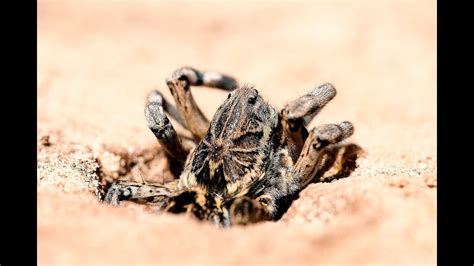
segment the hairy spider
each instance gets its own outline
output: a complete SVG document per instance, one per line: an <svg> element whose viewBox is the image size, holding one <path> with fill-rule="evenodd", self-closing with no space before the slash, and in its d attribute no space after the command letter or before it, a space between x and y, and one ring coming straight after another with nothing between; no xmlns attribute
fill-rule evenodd
<svg viewBox="0 0 474 266"><path fill-rule="evenodd" d="M113 204L126 200L157 206L157 209L173 213L190 213L202 220L209 220L221 226L226 227L236 224L245 224L278 219L282 213L308 184L318 180L321 170L326 170L324 156L325 152L347 138L353 134L353 125L349 122L322 125L308 131L306 127L313 118L336 94L335 88L327 83L315 88L308 93L290 102L279 112L262 98L257 90L249 86L239 86L234 78L216 72L202 72L190 67L182 67L174 72L166 81L178 108L169 104L157 90L149 93L145 110L145 116L149 127L166 153L176 180L165 184L148 184L118 181L110 186L103 201ZM201 112L193 98L190 87L202 85L230 91L227 98L219 108L210 122ZM177 133L168 118L167 113L192 133L194 140L189 146Z"/></svg>

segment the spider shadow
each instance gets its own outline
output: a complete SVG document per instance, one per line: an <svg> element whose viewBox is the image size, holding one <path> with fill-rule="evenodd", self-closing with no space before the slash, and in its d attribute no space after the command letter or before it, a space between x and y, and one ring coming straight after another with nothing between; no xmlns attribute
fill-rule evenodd
<svg viewBox="0 0 474 266"><path fill-rule="evenodd" d="M364 150L358 145L353 143L347 144L338 144L327 147L324 151L319 169L316 173L311 183L329 183L339 179L348 177L357 167L356 161L364 154ZM279 208L274 220L279 220L287 211L293 202L299 198L299 193L307 187L302 187L299 192L280 200L277 204Z"/></svg>

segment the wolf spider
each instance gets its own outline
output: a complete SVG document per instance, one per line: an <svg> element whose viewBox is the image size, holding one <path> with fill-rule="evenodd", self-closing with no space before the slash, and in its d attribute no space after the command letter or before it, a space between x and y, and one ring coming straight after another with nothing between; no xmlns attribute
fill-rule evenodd
<svg viewBox="0 0 474 266"><path fill-rule="evenodd" d="M278 219L291 203L308 184L319 180L321 171L327 170L325 157L331 150L345 148L341 142L353 134L353 125L346 121L336 124L321 125L308 131L306 127L317 113L337 94L333 85L327 83L315 88L308 93L290 102L279 112L262 98L257 90L250 86L239 86L234 78L216 72L202 72L190 67L182 67L175 71L166 81L178 108L169 104L157 90L149 93L145 110L145 115L148 126L155 136L168 157L171 170L177 178L167 184L150 184L119 181L111 185L104 198L105 202L116 205L125 200L156 206L158 210L174 213L189 213L202 220L207 220L223 227L239 224L246 224ZM199 109L191 93L190 86L206 86L229 91L227 98L219 108L210 123ZM194 144L186 143L176 131L168 118L167 113L192 133ZM341 164L350 157L339 158ZM355 151L351 150L347 154L354 155Z"/></svg>

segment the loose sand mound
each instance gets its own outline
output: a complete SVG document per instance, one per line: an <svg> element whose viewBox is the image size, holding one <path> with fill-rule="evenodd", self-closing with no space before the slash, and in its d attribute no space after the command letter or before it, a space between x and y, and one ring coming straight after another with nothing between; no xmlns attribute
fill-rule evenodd
<svg viewBox="0 0 474 266"><path fill-rule="evenodd" d="M137 1L124 2L108 1L100 2L39 1L38 14L38 256L39 264L72 265L121 263L126 264L330 264L436 264L436 2L407 1L399 3L346 1L314 3L297 2L231 3L203 2L183 3ZM100 204L95 197L102 193L105 182L118 178L151 181L165 181L171 177L159 146L146 126L143 111L146 93L152 89L159 89L170 99L164 80L174 69L184 64L201 69L222 71L253 85L274 105L279 106L314 87L316 83L331 82L338 90L338 95L315 120L312 125L350 120L357 129L349 141L359 144L367 154L357 161L358 168L348 177L328 183L311 184L278 222L270 222L223 231L184 216L152 214L132 204L115 207ZM224 92L204 88L194 88L194 96L209 118L226 96Z"/></svg>

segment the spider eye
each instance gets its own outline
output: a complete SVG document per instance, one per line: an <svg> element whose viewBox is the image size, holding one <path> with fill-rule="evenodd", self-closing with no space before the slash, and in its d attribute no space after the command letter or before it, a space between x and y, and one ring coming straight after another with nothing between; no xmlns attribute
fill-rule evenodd
<svg viewBox="0 0 474 266"><path fill-rule="evenodd" d="M270 203L270 199L269 199L265 197L261 197L259 200L259 202L263 204L264 205L268 206Z"/></svg>
<svg viewBox="0 0 474 266"><path fill-rule="evenodd" d="M231 96L231 93L229 93L227 97L228 100Z"/></svg>
<svg viewBox="0 0 474 266"><path fill-rule="evenodd" d="M251 104L255 104L257 97L258 96L252 96L248 99L248 103Z"/></svg>

